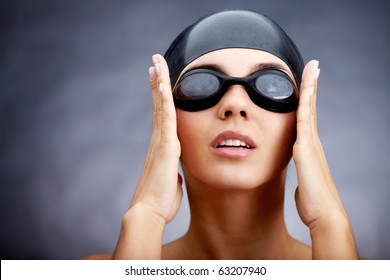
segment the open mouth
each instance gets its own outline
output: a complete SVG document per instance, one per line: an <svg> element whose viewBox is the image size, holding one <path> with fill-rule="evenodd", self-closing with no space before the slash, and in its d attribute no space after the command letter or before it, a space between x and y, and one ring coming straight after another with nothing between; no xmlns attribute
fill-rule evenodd
<svg viewBox="0 0 390 280"><path fill-rule="evenodd" d="M215 147L218 148L238 148L251 149L254 147L252 147L244 141L243 140L235 139L226 139L228 140L223 140Z"/></svg>
<svg viewBox="0 0 390 280"><path fill-rule="evenodd" d="M238 131L228 130L219 134L214 140L211 145L213 152L217 155L226 158L233 159L237 159L244 158L253 154L254 150L256 149L256 145L253 139L249 135L249 134L244 131Z"/></svg>

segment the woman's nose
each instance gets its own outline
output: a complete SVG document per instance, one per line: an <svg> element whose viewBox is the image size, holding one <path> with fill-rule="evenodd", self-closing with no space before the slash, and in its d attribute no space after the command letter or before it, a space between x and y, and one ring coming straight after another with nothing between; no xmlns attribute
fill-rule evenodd
<svg viewBox="0 0 390 280"><path fill-rule="evenodd" d="M218 114L221 119L224 119L234 117L238 117L246 119L250 116L250 110L252 102L247 93L244 87L240 85L234 85L228 88L228 89L218 104Z"/></svg>

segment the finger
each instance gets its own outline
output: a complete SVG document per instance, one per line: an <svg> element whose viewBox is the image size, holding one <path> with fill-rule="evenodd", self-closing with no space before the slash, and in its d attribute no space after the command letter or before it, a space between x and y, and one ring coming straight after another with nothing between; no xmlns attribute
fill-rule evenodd
<svg viewBox="0 0 390 280"><path fill-rule="evenodd" d="M160 88L162 97L162 104L163 109L162 114L162 124L161 139L166 141L177 140L177 126L176 113L170 87L165 84L160 84Z"/></svg>
<svg viewBox="0 0 390 280"><path fill-rule="evenodd" d="M163 108L163 104L162 95L163 87L161 84L169 83L169 72L166 65L164 58L158 54L152 55L152 61L154 66L149 68L150 83L150 87L152 92L152 109L153 113L152 124L152 138L158 143L160 142L162 129Z"/></svg>
<svg viewBox="0 0 390 280"><path fill-rule="evenodd" d="M297 113L297 136L299 140L311 139L313 130L313 112L315 114L315 106L313 111L313 102L315 102L315 98L313 101L313 96L315 96L316 88L316 72L318 68L318 61L313 60L308 63L305 68L303 73L303 77L301 85L301 91L299 103Z"/></svg>
<svg viewBox="0 0 390 280"><path fill-rule="evenodd" d="M157 72L156 67L150 67L149 70L150 83L150 87L152 95L152 137L156 136L159 125L160 120L159 113L161 110L161 97L159 93L157 77ZM155 139L158 140L160 139Z"/></svg>
<svg viewBox="0 0 390 280"><path fill-rule="evenodd" d="M146 162L144 163L148 164L149 160L149 156L154 153L154 150L160 141L161 137L161 116L162 106L161 95L159 94L158 81L158 68L155 66L149 68L150 87L152 95L152 125L151 136L149 146L149 151L147 155ZM152 61L155 61L154 57Z"/></svg>
<svg viewBox="0 0 390 280"><path fill-rule="evenodd" d="M311 100L311 120L312 132L315 134L312 136L316 137L318 136L317 125L317 102L318 82L318 78L320 73L320 69L318 68L317 68L314 73L314 89L312 93Z"/></svg>
<svg viewBox="0 0 390 280"><path fill-rule="evenodd" d="M170 85L170 80L169 69L167 64L166 61L162 55L157 54L153 56L153 60L155 61L155 64L157 64L161 67L159 67L160 72L158 74L158 81L159 83L163 83L169 85Z"/></svg>
<svg viewBox="0 0 390 280"><path fill-rule="evenodd" d="M305 89L301 91L301 94L297 111L297 140L300 141L304 139L310 135L311 133L311 117L310 119L311 111L311 103L310 92L314 89L312 88L305 88Z"/></svg>
<svg viewBox="0 0 390 280"><path fill-rule="evenodd" d="M154 55L153 54L152 59L154 65L155 66L150 68L150 86L152 94L152 101L153 123L153 128L156 129L160 128L162 106L162 102L161 97L159 90L159 78L161 70L160 71L160 66L158 62L158 55Z"/></svg>
<svg viewBox="0 0 390 280"><path fill-rule="evenodd" d="M161 122L162 126L161 135L162 139L168 140L176 140L177 136L176 113L173 98L170 81L169 72L168 66L165 60L161 55L157 55L156 57L158 61L159 73L158 72L159 89L161 97L162 107L162 118Z"/></svg>
<svg viewBox="0 0 390 280"><path fill-rule="evenodd" d="M308 62L305 67L302 75L301 90L308 87L314 87L315 85L315 79L314 79L317 68L318 70L319 65L319 61L315 60L312 60Z"/></svg>

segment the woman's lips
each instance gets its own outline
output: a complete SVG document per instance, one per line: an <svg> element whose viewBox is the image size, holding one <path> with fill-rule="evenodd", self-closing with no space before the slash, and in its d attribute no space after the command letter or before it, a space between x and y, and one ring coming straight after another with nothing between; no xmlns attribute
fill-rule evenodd
<svg viewBox="0 0 390 280"><path fill-rule="evenodd" d="M250 136L246 132L242 131L234 131L228 130L230 131L225 131L219 134L212 142L211 147L214 153L220 156L228 158L235 159L242 158L251 155L256 147L256 145Z"/></svg>

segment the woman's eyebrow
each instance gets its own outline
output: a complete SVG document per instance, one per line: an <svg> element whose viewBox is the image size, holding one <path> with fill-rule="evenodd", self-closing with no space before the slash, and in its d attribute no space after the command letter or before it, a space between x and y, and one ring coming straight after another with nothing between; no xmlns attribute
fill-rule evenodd
<svg viewBox="0 0 390 280"><path fill-rule="evenodd" d="M267 69L275 69L280 70L287 71L283 65L276 63L260 63L256 64L252 67L251 72L252 73L262 70Z"/></svg>
<svg viewBox="0 0 390 280"><path fill-rule="evenodd" d="M283 65L276 63L257 63L251 68L250 73L254 73L255 72L266 69L275 69L280 70L287 71ZM222 64L212 63L206 63L208 64L195 65L186 71L187 72L195 68L206 68L215 70L221 73L226 74L225 69Z"/></svg>
<svg viewBox="0 0 390 280"><path fill-rule="evenodd" d="M221 64L213 63L206 63L208 64L195 65L187 70L186 72L187 72L193 69L200 68L205 68L215 70L221 73L225 74L225 72L224 68Z"/></svg>

